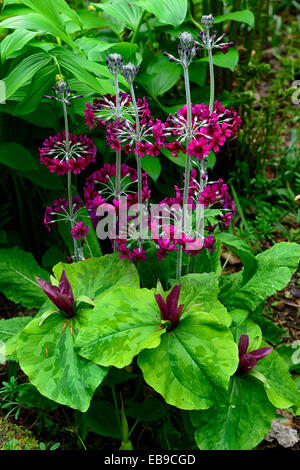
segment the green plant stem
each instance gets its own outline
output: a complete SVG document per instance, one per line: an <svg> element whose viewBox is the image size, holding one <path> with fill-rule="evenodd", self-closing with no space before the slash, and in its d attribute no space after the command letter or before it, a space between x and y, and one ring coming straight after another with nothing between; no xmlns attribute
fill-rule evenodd
<svg viewBox="0 0 300 470"><path fill-rule="evenodd" d="M214 69L213 58L212 49L210 45L207 50L208 50L209 67L210 79L210 99L209 108L210 114L212 114L215 98L215 86ZM210 43L210 28L208 28L207 31L207 39L209 45Z"/></svg>
<svg viewBox="0 0 300 470"><path fill-rule="evenodd" d="M71 172L68 172L67 177L67 186L69 206L69 214L70 218L71 228L75 228L74 213L72 198L72 179ZM68 160L69 159L70 145L69 134L68 115L67 111L66 104L67 103L63 102L63 107L64 119L65 129L66 149L68 154L67 159ZM73 241L75 262L79 262L79 252L77 242L72 236Z"/></svg>
<svg viewBox="0 0 300 470"><path fill-rule="evenodd" d="M130 83L130 88L133 107L135 112L136 128L137 139L137 143L140 142L140 122L137 105L134 89L133 82ZM138 187L138 204L139 208L141 208L142 202L142 170L141 157L137 156L136 157L137 161L137 165ZM141 249L142 243L142 242L139 243Z"/></svg>
<svg viewBox="0 0 300 470"><path fill-rule="evenodd" d="M184 77L186 94L187 114L187 135L186 146L188 146L192 139L192 133L191 135L192 125L192 108L190 87L188 66L184 66ZM191 163L190 156L186 152L185 161L185 179L184 192L182 214L182 223L184 226L186 214L185 208L188 203L189 190L190 176L190 171ZM182 269L182 261L183 249L181 245L178 249L177 256L176 279L178 279L181 277Z"/></svg>
<svg viewBox="0 0 300 470"><path fill-rule="evenodd" d="M119 427L121 435L122 435L122 425L120 417L120 413L119 411L117 399L115 391L115 388L113 384L111 387L113 399L114 404L117 417Z"/></svg>
<svg viewBox="0 0 300 470"><path fill-rule="evenodd" d="M130 42L132 45L135 41L137 35L139 31L142 24L144 18L145 10L142 10L142 12L139 20L137 25L131 38Z"/></svg>
<svg viewBox="0 0 300 470"><path fill-rule="evenodd" d="M120 197L121 187L121 158L122 160L121 154L121 150L120 150L116 152L116 187L115 189L117 201ZM117 74L114 77L115 90L116 94L116 116L118 120L120 117L120 99L119 86ZM115 253L117 248L116 244L116 242L114 239L114 251Z"/></svg>

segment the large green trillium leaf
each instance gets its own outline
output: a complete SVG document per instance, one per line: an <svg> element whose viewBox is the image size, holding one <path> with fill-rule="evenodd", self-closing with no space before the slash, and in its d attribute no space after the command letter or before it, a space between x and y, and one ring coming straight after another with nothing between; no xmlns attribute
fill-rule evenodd
<svg viewBox="0 0 300 470"><path fill-rule="evenodd" d="M231 322L231 318L225 307L218 301L219 288L217 275L214 273L204 273L200 274L189 274L183 277L178 281L182 286L178 304L184 304L185 310L197 304L198 310L209 313L215 316L220 322L226 326L230 326Z"/></svg>
<svg viewBox="0 0 300 470"><path fill-rule="evenodd" d="M110 254L97 258L92 258L76 263L69 264L59 263L53 269L56 279L59 280L64 269L72 287L75 298L82 295L95 298L100 295L108 289L118 286L124 286L139 287L139 280L137 271L133 263L120 259L119 254Z"/></svg>
<svg viewBox="0 0 300 470"><path fill-rule="evenodd" d="M262 338L262 333L261 329L251 318L249 312L244 310L237 309L230 312L230 315L232 319L231 329L234 339L238 345L241 334L242 335L248 335L249 341L249 352L259 348L261 344Z"/></svg>
<svg viewBox="0 0 300 470"><path fill-rule="evenodd" d="M217 401L223 401L226 395L230 377L236 371L238 364L238 353L236 344L229 329L220 323L214 315L202 311L194 306L183 315L177 327L162 336L161 343L156 349L142 351L138 357L138 363L143 373L146 382L165 398L167 403L182 409L204 409L208 408Z"/></svg>
<svg viewBox="0 0 300 470"><path fill-rule="evenodd" d="M214 406L208 410L191 412L190 415L193 425L197 428L195 434L196 443L201 450L248 450L252 449L262 441L268 432L272 421L275 416L276 409L269 401L263 385L260 381L248 374L233 376L230 382L230 392L228 401L222 406Z"/></svg>
<svg viewBox="0 0 300 470"><path fill-rule="evenodd" d="M161 315L153 293L146 289L123 288L119 287L102 296L89 316L87 324L82 328L76 341L76 345L80 350L80 355L102 366L113 366L121 368L130 364L134 356L138 354L143 348L152 348L157 347L160 342L160 336L166 331L163 329L159 329L161 325Z"/></svg>
<svg viewBox="0 0 300 470"><path fill-rule="evenodd" d="M21 368L41 394L58 403L69 406L84 412L88 409L92 397L95 390L105 377L108 370L86 360L78 355L74 349L75 338L81 325L85 321L90 309L85 309L67 324L65 318L60 315L51 315L41 326L39 318L34 319L27 325L19 336L17 350L17 355Z"/></svg>
<svg viewBox="0 0 300 470"><path fill-rule="evenodd" d="M275 407L283 409L291 407L293 405L300 406L300 394L292 378L287 364L284 359L280 357L276 350L274 350L262 360L258 362L257 366L253 370L255 374L255 371L262 375L262 379L265 386L265 389L269 399ZM270 345L263 343L262 347Z"/></svg>
<svg viewBox="0 0 300 470"><path fill-rule="evenodd" d="M16 349L18 337L20 333L25 327L28 323L32 321L32 317L28 316L23 317L17 317L9 319L0 319L0 341L3 341L5 344L5 359L6 361L10 360L17 361L16 353Z"/></svg>

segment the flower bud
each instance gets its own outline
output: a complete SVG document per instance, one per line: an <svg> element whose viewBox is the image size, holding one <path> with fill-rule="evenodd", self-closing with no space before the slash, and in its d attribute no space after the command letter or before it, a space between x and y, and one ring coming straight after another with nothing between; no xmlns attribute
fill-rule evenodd
<svg viewBox="0 0 300 470"><path fill-rule="evenodd" d="M207 16L202 16L201 21L201 22L204 26L208 27L212 26L214 22L214 18L212 14L211 14Z"/></svg>
<svg viewBox="0 0 300 470"><path fill-rule="evenodd" d="M182 47L182 48L187 49L191 49L194 45L195 42L193 37L191 33L187 32L184 32L179 34L179 40Z"/></svg>
<svg viewBox="0 0 300 470"><path fill-rule="evenodd" d="M140 69L140 66L134 66L134 64L130 63L125 64L127 65L122 66L122 74L128 83L133 83L133 80L134 82L136 76Z"/></svg>
<svg viewBox="0 0 300 470"><path fill-rule="evenodd" d="M110 72L114 75L121 73L122 69L123 62L123 58L120 54L116 53L112 53L114 54L111 54L107 57L106 62L108 68Z"/></svg>

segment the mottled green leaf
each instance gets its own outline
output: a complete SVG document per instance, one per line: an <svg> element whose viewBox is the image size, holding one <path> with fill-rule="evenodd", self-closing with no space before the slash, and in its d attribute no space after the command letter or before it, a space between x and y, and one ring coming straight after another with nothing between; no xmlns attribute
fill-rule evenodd
<svg viewBox="0 0 300 470"><path fill-rule="evenodd" d="M64 268L73 290L75 298L81 295L89 296L95 299L107 290L118 286L139 287L139 282L138 275L134 264L120 259L119 254L110 254L99 258L92 258L72 264L64 263L57 264L53 269L56 279L60 279L63 270Z"/></svg>
<svg viewBox="0 0 300 470"><path fill-rule="evenodd" d="M161 344L155 349L143 350L138 357L138 363L143 373L145 381L159 393L163 396L166 402L179 408L188 410L209 408L215 401L224 401L230 377L237 370L238 360L237 346L234 342L230 331L217 320L212 314L204 312L194 307L184 315L175 329L163 335L161 339Z"/></svg>
<svg viewBox="0 0 300 470"><path fill-rule="evenodd" d="M64 316L52 315L40 327L38 318L31 321L21 333L18 340L17 355L21 368L41 394L56 402L84 412L88 409L92 397L95 390L107 374L107 370L96 365L77 355L74 349L74 343L77 332L89 313L88 309L66 324Z"/></svg>
<svg viewBox="0 0 300 470"><path fill-rule="evenodd" d="M153 293L145 289L140 290L128 287L129 288L120 288L112 290L100 299L91 313L90 313L87 325L81 329L76 345L80 350L80 354L84 357L89 359L100 365L107 366L114 366L120 368L124 367L130 364L134 356L138 354L142 349L156 347L160 342L160 337L164 332L164 330L158 330L161 324L161 315Z"/></svg>
<svg viewBox="0 0 300 470"><path fill-rule="evenodd" d="M209 313L215 316L220 322L226 326L230 326L231 322L231 318L226 309L218 300L219 287L218 284L218 278L216 274L212 273L204 273L200 274L189 274L181 278L176 284L182 284L179 300L179 304L184 304L186 310L187 309L197 305L198 310Z"/></svg>
<svg viewBox="0 0 300 470"><path fill-rule="evenodd" d="M205 411L201 411L191 412L190 414L193 425L197 427L195 434L196 442L200 450L248 450L252 449L262 441L268 432L272 421L275 416L276 409L269 401L262 384L256 379L246 374L235 376L231 379L230 388L230 399L222 406L215 406Z"/></svg>

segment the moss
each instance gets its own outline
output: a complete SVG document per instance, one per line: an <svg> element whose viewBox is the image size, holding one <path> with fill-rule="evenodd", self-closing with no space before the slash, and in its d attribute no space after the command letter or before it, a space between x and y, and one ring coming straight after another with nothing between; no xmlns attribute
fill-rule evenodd
<svg viewBox="0 0 300 470"><path fill-rule="evenodd" d="M9 422L0 417L0 451L3 450L12 449L8 445L9 442L14 441L13 450L40 450L39 444L32 434L32 433L23 428Z"/></svg>

